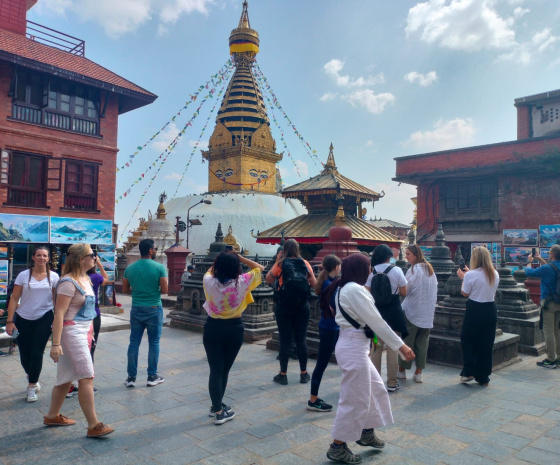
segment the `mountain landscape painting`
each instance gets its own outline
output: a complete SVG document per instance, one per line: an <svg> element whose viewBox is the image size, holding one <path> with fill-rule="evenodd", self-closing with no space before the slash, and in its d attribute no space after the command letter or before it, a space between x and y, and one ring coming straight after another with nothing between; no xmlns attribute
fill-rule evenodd
<svg viewBox="0 0 560 465"><path fill-rule="evenodd" d="M112 240L112 220L99 220L75 218L51 217L51 226L50 231L51 243L64 244L84 243L91 244L111 244Z"/></svg>
<svg viewBox="0 0 560 465"><path fill-rule="evenodd" d="M49 243L49 216L22 215L6 214L0 212L0 242L18 242L41 243Z"/></svg>
<svg viewBox="0 0 560 465"><path fill-rule="evenodd" d="M560 225L539 225L539 236L540 240L539 243L540 247L552 247L553 245L560 244Z"/></svg>

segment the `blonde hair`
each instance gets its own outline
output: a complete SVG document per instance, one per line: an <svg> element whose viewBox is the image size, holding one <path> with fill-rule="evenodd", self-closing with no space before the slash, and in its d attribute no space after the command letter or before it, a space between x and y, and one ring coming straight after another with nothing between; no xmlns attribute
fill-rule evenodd
<svg viewBox="0 0 560 465"><path fill-rule="evenodd" d="M433 267L431 265L426 259L423 254L422 248L416 244L410 244L406 249L412 253L416 259L416 263L414 264L419 264L423 265L428 272L428 276L432 276L434 273ZM414 266L411 266L411 273L414 274Z"/></svg>
<svg viewBox="0 0 560 465"><path fill-rule="evenodd" d="M63 269L63 275L68 275L74 279L79 279L82 275L81 259L82 259L93 252L90 245L82 243L78 243L70 246L67 253L67 257ZM89 277L86 274L86 276L89 281Z"/></svg>
<svg viewBox="0 0 560 465"><path fill-rule="evenodd" d="M485 247L479 246L472 250L470 263L472 269L482 268L490 284L494 284L495 280L495 271L492 262L490 253Z"/></svg>

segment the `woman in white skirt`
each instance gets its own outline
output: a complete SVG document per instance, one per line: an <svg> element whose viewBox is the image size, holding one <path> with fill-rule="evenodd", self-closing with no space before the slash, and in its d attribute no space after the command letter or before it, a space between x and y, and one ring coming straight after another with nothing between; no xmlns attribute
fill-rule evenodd
<svg viewBox="0 0 560 465"><path fill-rule="evenodd" d="M48 426L71 426L76 421L59 414L72 381L79 380L78 399L88 424L87 437L99 437L112 433L114 429L99 422L95 410L93 384L94 370L90 351L93 333L92 321L95 317L95 299L91 282L86 272L94 266L94 255L90 246L86 244L74 244L69 248L63 271L63 275L58 284L57 288L53 328L53 339L50 356L57 365L57 379L52 391L51 405L48 413L44 417L44 424Z"/></svg>
<svg viewBox="0 0 560 465"><path fill-rule="evenodd" d="M361 463L361 457L352 453L346 442L355 441L358 445L383 448L385 443L376 436L374 429L391 424L393 420L389 396L382 379L369 358L370 340L363 331L366 326L377 334L393 350L399 350L408 361L414 359L414 353L391 329L383 319L376 308L372 296L364 287L370 271L370 264L368 258L361 254L353 254L342 260L342 272L335 298L336 306L336 322L340 327L340 333L335 352L338 364L342 372L342 378L337 412L332 431L333 442L330 446L326 456L331 460L350 464ZM346 315L359 325L359 329L346 319Z"/></svg>

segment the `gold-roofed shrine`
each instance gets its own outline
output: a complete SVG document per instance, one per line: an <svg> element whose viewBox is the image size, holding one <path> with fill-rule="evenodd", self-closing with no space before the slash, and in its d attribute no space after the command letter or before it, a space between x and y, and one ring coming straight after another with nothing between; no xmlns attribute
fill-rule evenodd
<svg viewBox="0 0 560 465"><path fill-rule="evenodd" d="M339 173L335 162L332 143L331 144L327 161L321 173L307 180L286 188L282 192L283 198L294 198L300 200L308 210L308 214L301 215L257 234L257 243L279 244L283 237L296 239L300 244L313 244L319 246L328 239L329 229L334 226L344 225L352 229L352 240L356 242L366 250L383 243L393 247L400 248L401 242L397 237L374 226L361 218L364 211L361 203L378 201L385 194L380 194L357 183Z"/></svg>
<svg viewBox="0 0 560 465"><path fill-rule="evenodd" d="M269 120L261 91L253 72L255 57L259 50L259 41L258 32L250 27L247 1L244 1L241 17L237 28L232 31L229 38L230 52L235 67L235 71L222 101L216 120L216 125L209 141L208 150L202 152L203 158L209 161L208 186L209 192L238 191L257 191L265 193L276 193L280 187L277 183L277 170L276 165L282 158L281 154L276 153L276 143L272 136Z"/></svg>

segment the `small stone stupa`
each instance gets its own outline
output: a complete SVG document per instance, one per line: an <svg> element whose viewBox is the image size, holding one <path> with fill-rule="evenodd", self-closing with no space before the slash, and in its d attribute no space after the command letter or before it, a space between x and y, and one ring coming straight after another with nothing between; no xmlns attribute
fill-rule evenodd
<svg viewBox="0 0 560 465"><path fill-rule="evenodd" d="M434 326L431 332L428 353L428 362L451 366L461 367L463 363L460 335L468 299L461 294L462 281L456 274L462 256L459 248L456 253L455 264L445 285L444 292L448 295L436 307L434 322ZM504 333L501 329L497 328L493 351L493 371L520 361L517 355L517 344L520 338L515 334Z"/></svg>
<svg viewBox="0 0 560 465"><path fill-rule="evenodd" d="M433 268L437 278L438 284L437 302L441 302L448 294L446 290L447 283L453 272L457 269L451 258L451 253L449 247L446 246L445 235L442 227L442 223L438 223L438 227L435 239L436 239L436 246L432 247L430 262Z"/></svg>

